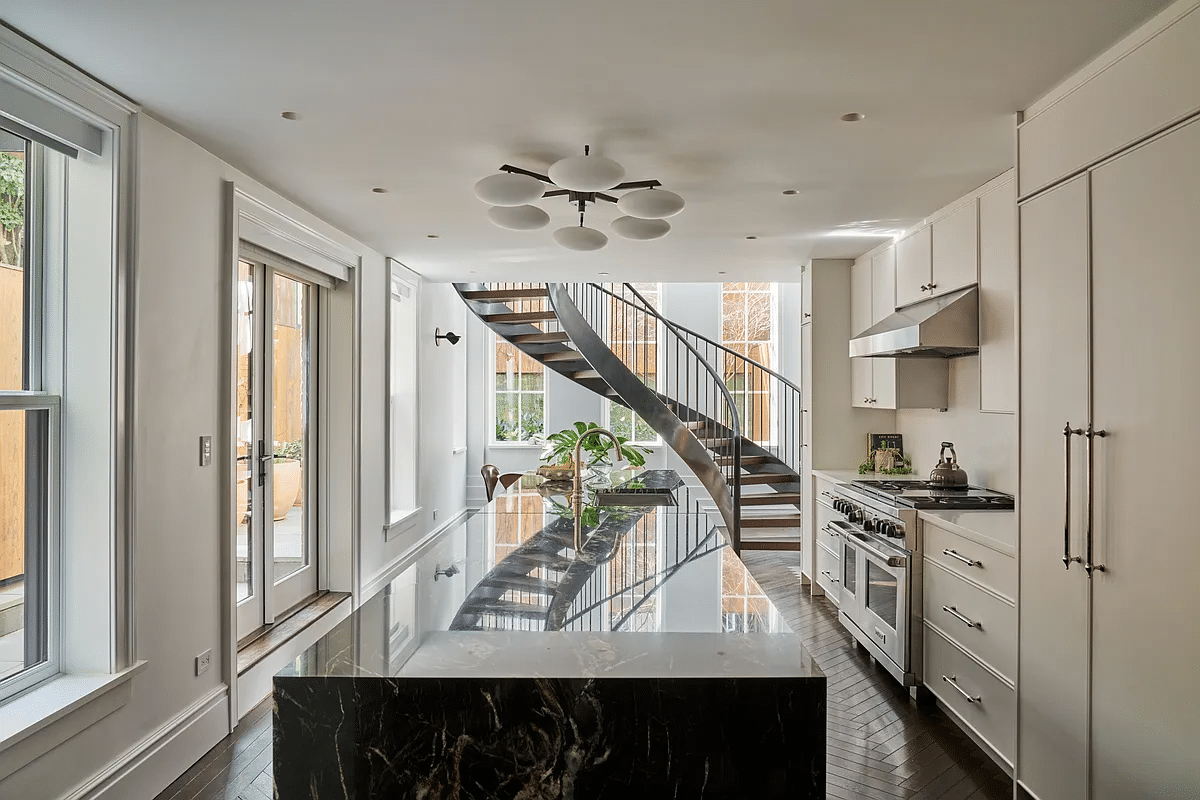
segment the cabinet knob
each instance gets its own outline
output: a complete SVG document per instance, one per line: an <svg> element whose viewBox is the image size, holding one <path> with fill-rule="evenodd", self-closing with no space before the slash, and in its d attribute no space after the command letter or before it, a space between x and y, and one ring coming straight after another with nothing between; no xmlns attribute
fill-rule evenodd
<svg viewBox="0 0 1200 800"><path fill-rule="evenodd" d="M812 317L811 313L806 312L802 314L804 319L808 319Z"/></svg>
<svg viewBox="0 0 1200 800"><path fill-rule="evenodd" d="M920 288L921 291L926 291L930 287L926 284L927 285L921 285Z"/></svg>
<svg viewBox="0 0 1200 800"><path fill-rule="evenodd" d="M929 284L928 285L928 289L931 291L937 288L937 286L935 283L931 283Z"/></svg>

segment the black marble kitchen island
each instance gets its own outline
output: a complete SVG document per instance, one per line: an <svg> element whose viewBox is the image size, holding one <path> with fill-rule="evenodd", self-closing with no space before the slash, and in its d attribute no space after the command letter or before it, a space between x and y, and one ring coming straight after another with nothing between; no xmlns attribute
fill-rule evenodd
<svg viewBox="0 0 1200 800"><path fill-rule="evenodd" d="M573 522L556 502L529 488L491 504L463 524L457 534L477 546L465 561L455 608L440 630L426 632L416 649L396 639L396 598L382 591L275 677L275 783L279 800L294 798L795 798L824 797L825 679L705 515L678 508L602 509L586 518L589 536L577 554L573 547Z"/></svg>

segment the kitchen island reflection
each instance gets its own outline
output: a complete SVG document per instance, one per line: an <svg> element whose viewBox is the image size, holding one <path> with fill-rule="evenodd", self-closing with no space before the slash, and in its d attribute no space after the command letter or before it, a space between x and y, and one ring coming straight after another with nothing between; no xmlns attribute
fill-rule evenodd
<svg viewBox="0 0 1200 800"><path fill-rule="evenodd" d="M275 774L278 797L579 798L628 797L824 797L825 679L707 515L681 507L585 509L587 541L575 552L573 517L551 488L529 479L448 533L436 567L396 580L308 650L275 680ZM428 594L433 611L419 609Z"/></svg>

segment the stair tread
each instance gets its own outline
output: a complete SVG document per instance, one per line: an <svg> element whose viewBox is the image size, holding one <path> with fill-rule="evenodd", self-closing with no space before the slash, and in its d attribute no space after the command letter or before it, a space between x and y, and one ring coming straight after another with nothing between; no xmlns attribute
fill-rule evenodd
<svg viewBox="0 0 1200 800"><path fill-rule="evenodd" d="M566 350L552 352L538 356L539 360L546 362L586 361L583 355L577 351L573 350Z"/></svg>
<svg viewBox="0 0 1200 800"><path fill-rule="evenodd" d="M753 473L740 476L739 481L742 485L753 485L787 483L799 482L799 477L794 474L776 473L764 473Z"/></svg>
<svg viewBox="0 0 1200 800"><path fill-rule="evenodd" d="M742 455L741 462L743 466L769 463L773 461L772 457L764 455ZM734 460L732 456L719 456L715 458L716 463L721 466L731 466Z"/></svg>
<svg viewBox="0 0 1200 800"><path fill-rule="evenodd" d="M515 335L505 338L514 343L543 343L564 342L569 341L569 335L564 332L541 332L543 333L521 334Z"/></svg>
<svg viewBox="0 0 1200 800"><path fill-rule="evenodd" d="M554 311L535 311L531 312L510 312L481 315L481 319L488 323L501 322L526 322L555 320L558 317Z"/></svg>
<svg viewBox="0 0 1200 800"><path fill-rule="evenodd" d="M548 297L548 291L544 288L524 288L502 289L478 290L466 291L462 293L463 297L470 300L524 299L531 298Z"/></svg>
<svg viewBox="0 0 1200 800"><path fill-rule="evenodd" d="M549 595L557 591L559 583L525 575L494 576L486 581L487 585L500 586L511 589Z"/></svg>
<svg viewBox="0 0 1200 800"><path fill-rule="evenodd" d="M742 505L788 505L799 504L802 500L801 496L799 492L772 492L760 494L748 494L744 493L740 496Z"/></svg>
<svg viewBox="0 0 1200 800"><path fill-rule="evenodd" d="M468 605L465 611L471 614L493 612L507 615L527 617L544 617L548 611L549 606L502 600L481 600Z"/></svg>
<svg viewBox="0 0 1200 800"><path fill-rule="evenodd" d="M788 540L763 540L759 541L743 539L741 543L741 550L746 551L762 551L766 550L773 551L777 551L800 552L803 548L799 540L792 541Z"/></svg>
<svg viewBox="0 0 1200 800"><path fill-rule="evenodd" d="M793 515L765 517L740 517L740 524L742 528L795 528L798 530L801 524L801 519L799 514Z"/></svg>

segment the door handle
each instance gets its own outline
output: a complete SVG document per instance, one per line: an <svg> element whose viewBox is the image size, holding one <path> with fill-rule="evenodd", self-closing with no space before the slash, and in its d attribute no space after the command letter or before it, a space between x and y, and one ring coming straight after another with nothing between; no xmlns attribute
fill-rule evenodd
<svg viewBox="0 0 1200 800"><path fill-rule="evenodd" d="M1087 472L1086 479L1087 490L1086 511L1086 560L1084 565L1085 571L1090 577L1094 571L1106 572L1106 566L1093 563L1094 473L1094 462L1093 441L1095 437L1104 438L1107 434L1105 430L1095 430L1090 422L1084 435L1086 439Z"/></svg>
<svg viewBox="0 0 1200 800"><path fill-rule="evenodd" d="M259 439L258 446L258 464L259 468L258 473L258 485L261 486L265 485L266 473L267 473L266 464L273 459L273 454L269 455L265 453L265 442Z"/></svg>
<svg viewBox="0 0 1200 800"><path fill-rule="evenodd" d="M1084 431L1078 428L1071 428L1068 420L1063 430L1065 445L1065 463L1064 474L1065 478L1064 539L1064 553L1062 561L1068 571L1072 562L1081 562L1082 558L1078 556L1072 557L1070 553L1070 516L1071 494L1071 436L1076 435L1083 435Z"/></svg>

